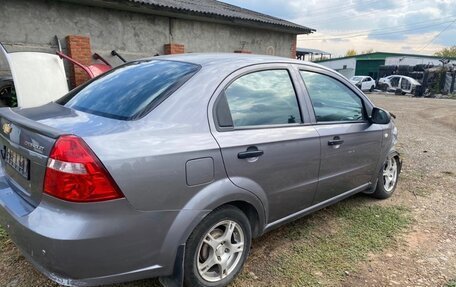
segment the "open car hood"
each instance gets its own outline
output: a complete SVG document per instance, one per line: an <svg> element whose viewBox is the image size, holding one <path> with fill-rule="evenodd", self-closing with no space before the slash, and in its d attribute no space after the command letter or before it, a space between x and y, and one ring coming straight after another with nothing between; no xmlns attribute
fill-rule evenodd
<svg viewBox="0 0 456 287"><path fill-rule="evenodd" d="M63 62L57 55L37 52L20 52L8 53L1 44L0 50L5 56L10 67L16 93L18 106L22 108L26 108L38 106L54 101L62 97L69 91L65 72Z"/></svg>

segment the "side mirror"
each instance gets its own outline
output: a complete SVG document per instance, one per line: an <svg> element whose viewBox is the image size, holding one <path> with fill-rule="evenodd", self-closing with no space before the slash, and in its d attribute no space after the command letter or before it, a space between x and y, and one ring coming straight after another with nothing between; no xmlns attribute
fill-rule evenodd
<svg viewBox="0 0 456 287"><path fill-rule="evenodd" d="M389 124L391 120L391 114L386 111L380 108L376 107L374 107L372 111L372 114L370 119L372 123L379 124Z"/></svg>

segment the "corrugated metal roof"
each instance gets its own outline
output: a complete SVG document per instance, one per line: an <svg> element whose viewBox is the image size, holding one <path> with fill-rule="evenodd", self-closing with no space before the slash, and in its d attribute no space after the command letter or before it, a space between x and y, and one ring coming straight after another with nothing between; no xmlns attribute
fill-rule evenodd
<svg viewBox="0 0 456 287"><path fill-rule="evenodd" d="M317 49L305 48L297 48L296 51L297 52L305 54L327 54L327 55L331 54L331 53L321 50Z"/></svg>
<svg viewBox="0 0 456 287"><path fill-rule="evenodd" d="M324 62L336 61L337 60L352 58L356 58L358 60L383 60L387 58L388 57L414 57L421 58L438 59L442 59L442 57L438 56L431 55L409 54L404 53L382 52L373 52L371 53L362 54L351 56L347 56L336 58L329 59L318 61L319 63ZM449 60L456 60L456 58L451 58L450 56Z"/></svg>
<svg viewBox="0 0 456 287"><path fill-rule="evenodd" d="M216 17L228 20L242 20L243 23L248 22L259 24L261 23L278 27L285 31L284 28L288 28L290 32L300 34L307 34L316 30L295 23L271 16L236 6L215 0L155 0L116 0L117 3L127 2L141 4L145 6L149 6L164 10L187 14L189 13L205 17L212 18Z"/></svg>

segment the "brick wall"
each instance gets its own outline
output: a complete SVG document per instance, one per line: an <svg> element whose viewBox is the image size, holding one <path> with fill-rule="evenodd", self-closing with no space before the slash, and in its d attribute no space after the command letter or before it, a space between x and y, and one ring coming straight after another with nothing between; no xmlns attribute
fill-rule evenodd
<svg viewBox="0 0 456 287"><path fill-rule="evenodd" d="M90 38L85 36L75 35L70 35L66 37L67 45L67 55L80 63L84 65L90 65L92 62L92 53L91 49ZM85 82L89 79L88 75L80 68L75 65L71 64L70 73L70 81L72 86L75 87L80 85Z"/></svg>
<svg viewBox="0 0 456 287"><path fill-rule="evenodd" d="M290 57L294 59L296 59L296 55L297 41L296 36L292 41L291 49L291 53Z"/></svg>
<svg viewBox="0 0 456 287"><path fill-rule="evenodd" d="M181 44L169 43L171 44L165 44L164 47L164 52L166 55L173 54L180 54L185 53L185 46Z"/></svg>

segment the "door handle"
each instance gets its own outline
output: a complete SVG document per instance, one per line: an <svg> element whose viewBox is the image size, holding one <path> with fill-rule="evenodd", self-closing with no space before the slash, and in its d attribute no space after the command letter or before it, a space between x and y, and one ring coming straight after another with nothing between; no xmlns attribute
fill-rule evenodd
<svg viewBox="0 0 456 287"><path fill-rule="evenodd" d="M239 152L237 156L239 158L237 159L242 159L253 158L258 157L264 154L264 151L260 150L258 150L258 148L254 146L247 148L247 150L243 152Z"/></svg>
<svg viewBox="0 0 456 287"><path fill-rule="evenodd" d="M334 140L329 140L328 143L329 146L335 146L340 145L344 143L344 140L341 140L339 136L336 136L332 139Z"/></svg>

